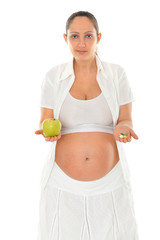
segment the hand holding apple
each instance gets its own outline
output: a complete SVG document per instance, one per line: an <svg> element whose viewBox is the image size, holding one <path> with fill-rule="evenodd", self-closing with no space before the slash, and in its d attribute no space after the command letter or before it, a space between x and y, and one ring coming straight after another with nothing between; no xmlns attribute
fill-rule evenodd
<svg viewBox="0 0 160 240"><path fill-rule="evenodd" d="M61 128L61 124L59 120L57 119L49 118L51 119L46 119L43 121L43 125L42 129L35 131L35 134L40 135L41 133L44 137L46 141L50 141L52 142L60 139L61 137L61 131L60 133Z"/></svg>
<svg viewBox="0 0 160 240"><path fill-rule="evenodd" d="M50 118L49 119L45 119L43 122L43 127L42 125L44 135L47 137L53 137L58 136L61 130L61 123L58 119Z"/></svg>

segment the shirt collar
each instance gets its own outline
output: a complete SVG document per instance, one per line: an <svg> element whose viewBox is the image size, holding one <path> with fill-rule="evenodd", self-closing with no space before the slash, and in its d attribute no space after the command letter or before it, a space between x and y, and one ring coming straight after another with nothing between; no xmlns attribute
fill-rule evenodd
<svg viewBox="0 0 160 240"><path fill-rule="evenodd" d="M60 77L60 81L65 79L71 75L74 75L73 63L74 57L68 62L67 62L62 72ZM96 62L98 69L98 73L100 70L104 70L103 69L102 63L98 55L96 55Z"/></svg>

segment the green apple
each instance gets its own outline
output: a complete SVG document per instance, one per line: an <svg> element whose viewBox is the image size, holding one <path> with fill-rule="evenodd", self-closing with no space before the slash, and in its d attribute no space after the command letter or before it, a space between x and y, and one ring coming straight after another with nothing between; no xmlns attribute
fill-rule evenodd
<svg viewBox="0 0 160 240"><path fill-rule="evenodd" d="M43 122L43 132L46 137L53 137L59 135L59 134L61 130L61 123L58 119L50 118L49 119L45 119Z"/></svg>

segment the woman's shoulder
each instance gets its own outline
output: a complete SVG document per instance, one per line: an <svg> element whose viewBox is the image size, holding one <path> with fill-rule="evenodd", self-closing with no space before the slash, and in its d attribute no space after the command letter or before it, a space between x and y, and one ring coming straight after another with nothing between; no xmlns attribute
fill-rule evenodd
<svg viewBox="0 0 160 240"><path fill-rule="evenodd" d="M63 72L67 71L65 70L69 68L67 67L71 65L71 61L67 61L62 63L52 66L54 67L49 68L48 72L47 70L46 73L46 77L52 81L54 81L56 83L58 80L59 78L60 80L61 76L63 73Z"/></svg>
<svg viewBox="0 0 160 240"><path fill-rule="evenodd" d="M63 72L63 69L67 66L68 62L66 62L59 64L55 65L52 67L48 69L47 74L51 74L50 75L61 72L62 70Z"/></svg>
<svg viewBox="0 0 160 240"><path fill-rule="evenodd" d="M104 60L101 60L101 64L103 69L104 76L105 75L107 76L108 74L116 80L119 81L119 80L123 75L125 71L125 69L118 63L108 61Z"/></svg>
<svg viewBox="0 0 160 240"><path fill-rule="evenodd" d="M118 64L120 63L115 63L114 61L114 63L109 61L103 60L101 60L101 62L103 66L104 70L108 70L109 69L113 71L124 71L124 67L123 69L122 65Z"/></svg>

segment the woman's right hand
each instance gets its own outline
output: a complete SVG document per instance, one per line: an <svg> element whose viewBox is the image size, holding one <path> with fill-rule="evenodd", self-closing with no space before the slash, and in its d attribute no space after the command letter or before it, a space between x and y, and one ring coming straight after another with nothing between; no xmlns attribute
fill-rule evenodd
<svg viewBox="0 0 160 240"><path fill-rule="evenodd" d="M35 131L35 134L39 135L43 135L43 136L47 142L48 141L53 142L59 140L61 137L61 131L59 135L52 137L46 137L44 134L42 129Z"/></svg>

